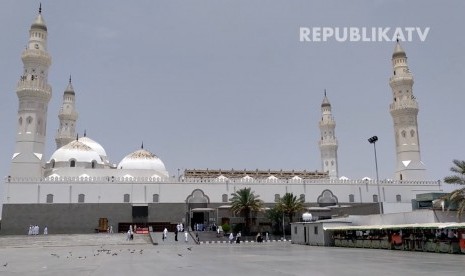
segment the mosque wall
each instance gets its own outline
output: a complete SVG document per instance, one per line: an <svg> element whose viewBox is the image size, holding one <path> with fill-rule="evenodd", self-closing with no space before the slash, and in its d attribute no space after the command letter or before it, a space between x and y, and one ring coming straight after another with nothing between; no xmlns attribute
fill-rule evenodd
<svg viewBox="0 0 465 276"><path fill-rule="evenodd" d="M131 204L90 204L4 204L3 208L2 225L1 234L27 234L29 225L38 225L42 228L47 225L49 234L84 233L93 233L98 226L99 218L107 218L109 225L116 227L118 222L132 222L132 208Z"/></svg>
<svg viewBox="0 0 465 276"><path fill-rule="evenodd" d="M273 203L276 199L288 192L305 198L305 202L319 202L323 200L341 203L373 203L378 192L378 187L374 181L339 181L321 180L286 182L249 181L227 182L208 181L191 182L165 181L161 182L137 181L108 181L67 179L50 181L17 181L13 179L5 184L4 202L12 204L27 203L51 203L55 204L84 203L124 203L126 194L128 203L184 203L195 190L201 191L208 199L208 203L228 203L232 193L243 188L251 188L264 202ZM442 190L439 182L409 182L385 181L378 184L382 196L381 201L386 202L395 202L408 203L415 198L416 194Z"/></svg>

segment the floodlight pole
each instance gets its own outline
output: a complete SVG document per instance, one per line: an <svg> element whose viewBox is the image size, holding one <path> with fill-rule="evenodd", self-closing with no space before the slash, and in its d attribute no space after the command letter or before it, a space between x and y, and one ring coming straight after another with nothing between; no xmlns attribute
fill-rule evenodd
<svg viewBox="0 0 465 276"><path fill-rule="evenodd" d="M378 198L379 208L380 214L383 214L383 208L381 200L381 196L380 189L379 181L378 166L377 161L376 144L377 140L378 142L378 138L377 136L373 136L368 139L369 143L373 144L374 148L375 165L376 171L376 181L378 194Z"/></svg>

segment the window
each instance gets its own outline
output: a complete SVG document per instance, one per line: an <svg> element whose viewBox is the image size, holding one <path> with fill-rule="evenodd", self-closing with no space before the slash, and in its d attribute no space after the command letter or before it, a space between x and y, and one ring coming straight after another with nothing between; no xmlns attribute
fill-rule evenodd
<svg viewBox="0 0 465 276"><path fill-rule="evenodd" d="M294 229L294 234L297 234L297 226L295 226Z"/></svg>
<svg viewBox="0 0 465 276"><path fill-rule="evenodd" d="M351 203L355 202L354 195L355 194L350 194L349 197L349 202Z"/></svg>
<svg viewBox="0 0 465 276"><path fill-rule="evenodd" d="M228 202L228 195L227 194L223 194L222 197L222 202L224 203Z"/></svg>
<svg viewBox="0 0 465 276"><path fill-rule="evenodd" d="M84 203L85 201L85 195L83 194L79 194L78 197L78 203Z"/></svg>
<svg viewBox="0 0 465 276"><path fill-rule="evenodd" d="M158 203L159 201L159 194L153 194L153 201L154 203Z"/></svg>
<svg viewBox="0 0 465 276"><path fill-rule="evenodd" d="M75 167L76 165L76 161L74 160L70 160L70 167Z"/></svg>
<svg viewBox="0 0 465 276"><path fill-rule="evenodd" d="M378 195L374 194L376 195L373 195L373 202L378 202Z"/></svg>
<svg viewBox="0 0 465 276"><path fill-rule="evenodd" d="M396 202L401 202L402 200L401 196L402 195L398 194L396 196Z"/></svg>
<svg viewBox="0 0 465 276"><path fill-rule="evenodd" d="M55 161L53 158L51 161L51 167L54 168L55 168Z"/></svg>
<svg viewBox="0 0 465 276"><path fill-rule="evenodd" d="M96 163L97 163L94 159L91 164L91 168L94 169L96 167Z"/></svg>
<svg viewBox="0 0 465 276"><path fill-rule="evenodd" d="M279 194L275 194L275 202L279 202L280 200L280 195Z"/></svg>
<svg viewBox="0 0 465 276"><path fill-rule="evenodd" d="M53 203L53 196L54 198L53 194L47 194L46 199L46 203Z"/></svg>
<svg viewBox="0 0 465 276"><path fill-rule="evenodd" d="M130 195L128 194L124 194L123 201L125 203L129 203L130 201Z"/></svg>
<svg viewBox="0 0 465 276"><path fill-rule="evenodd" d="M303 202L305 202L305 194L300 194L300 200Z"/></svg>
<svg viewBox="0 0 465 276"><path fill-rule="evenodd" d="M414 129L413 131L412 129L410 132L411 137L414 137L415 133Z"/></svg>
<svg viewBox="0 0 465 276"><path fill-rule="evenodd" d="M404 129L401 133L402 137L405 138L406 136L406 132Z"/></svg>
<svg viewBox="0 0 465 276"><path fill-rule="evenodd" d="M317 235L318 235L318 226L314 226L314 234Z"/></svg>

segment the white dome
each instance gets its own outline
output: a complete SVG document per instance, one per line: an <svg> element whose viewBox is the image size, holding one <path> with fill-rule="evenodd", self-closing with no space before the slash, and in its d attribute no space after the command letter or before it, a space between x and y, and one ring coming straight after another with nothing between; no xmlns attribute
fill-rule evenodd
<svg viewBox="0 0 465 276"><path fill-rule="evenodd" d="M99 164L103 164L99 154L90 147L86 145L79 140L73 140L73 141L62 147L56 150L51 156L50 161L54 160L55 163L62 162L68 162L71 160L75 160L77 163L82 162L92 163L90 162L95 161Z"/></svg>
<svg viewBox="0 0 465 276"><path fill-rule="evenodd" d="M154 154L144 149L140 149L126 156L118 165L118 169L136 169L155 170L161 172L166 175L168 175L164 164L161 159L160 159Z"/></svg>
<svg viewBox="0 0 465 276"><path fill-rule="evenodd" d="M101 156L104 161L107 161L107 155L105 149L97 142L86 136L79 138L79 141L88 146L95 151Z"/></svg>

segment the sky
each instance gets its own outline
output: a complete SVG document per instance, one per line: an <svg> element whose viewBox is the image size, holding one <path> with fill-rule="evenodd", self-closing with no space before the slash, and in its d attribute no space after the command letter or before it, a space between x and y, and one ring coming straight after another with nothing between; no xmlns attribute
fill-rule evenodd
<svg viewBox="0 0 465 276"><path fill-rule="evenodd" d="M326 89L337 125L339 175L355 179L376 177L373 146L366 140L373 135L380 137L376 145L380 179L393 179L396 163L393 122L388 109L393 97L388 81L392 73L391 57L395 45L394 41L321 41L301 42L298 35L301 27L405 28L409 27L430 28L424 42L415 36L412 42L402 42L415 83L413 90L420 107L418 118L421 153L430 180L439 180L450 174L453 159L465 159L465 129L463 125L465 97L465 38L463 34L465 2L461 1L388 0L362 1L284 1L270 0L208 1L98 0L62 1L42 0L42 13L48 28L48 50L53 59L48 80L54 91L48 107L46 161L57 148L54 139L58 126L58 113L70 74L76 94L76 107L78 112L77 131L81 136L84 132L104 147L111 162L116 164L128 154L140 148L142 141L145 148L161 158L172 176L185 169L321 170L318 123L321 117L321 103ZM16 86L22 71L21 53L28 41L28 30L38 12L39 1L2 0L0 12L0 94L0 175L7 177L14 148L18 105Z"/></svg>

